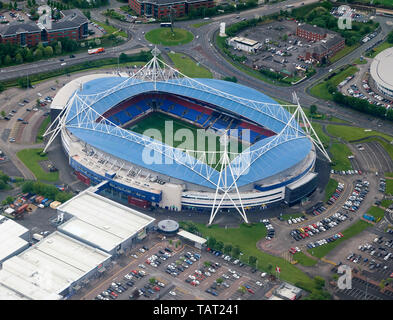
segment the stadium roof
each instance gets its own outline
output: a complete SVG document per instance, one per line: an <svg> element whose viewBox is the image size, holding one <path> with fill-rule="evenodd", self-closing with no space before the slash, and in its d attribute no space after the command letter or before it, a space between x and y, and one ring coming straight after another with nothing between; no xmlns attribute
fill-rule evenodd
<svg viewBox="0 0 393 320"><path fill-rule="evenodd" d="M22 249L28 247L28 242L22 239L21 236L26 235L29 231L28 229L17 223L3 216L0 216L0 262L1 262Z"/></svg>
<svg viewBox="0 0 393 320"><path fill-rule="evenodd" d="M213 172L209 181L199 173L206 169L206 164L196 160L195 171L174 161L167 156L165 144L150 140L160 146L164 152L162 164L148 163L143 159L147 146L135 142L133 137L142 137L146 141L150 139L139 134L121 129L121 136L109 133L106 124L84 122L81 126L79 105L89 104L96 114L96 118L117 104L133 96L147 92L163 92L180 95L208 102L249 119L277 133L282 131L288 124L292 115L270 98L256 90L236 83L212 79L195 79L191 86L189 80L183 78L164 81L143 81L135 78L113 77L108 77L104 79L94 79L84 84L83 89L76 92L67 118L67 128L76 136L90 145L119 158L160 173L196 184L208 187L214 187L219 175L218 171ZM276 136L263 139L252 145L247 151L254 154L262 150L264 155L252 160L252 169L241 175L237 182L238 186L246 185L279 173L297 164L304 159L311 150L313 144L305 135L296 137L288 135L279 144L270 147ZM243 151L242 156L236 158L232 163L241 163L245 156ZM292 120L291 126L301 131L296 121ZM178 150L177 157L182 158L182 151ZM228 173L229 181L232 176Z"/></svg>
<svg viewBox="0 0 393 320"><path fill-rule="evenodd" d="M59 227L59 230L83 240L107 252L109 252L126 240L133 237L153 222L155 219L142 213L87 190L71 199L57 208L61 212L68 213L74 217Z"/></svg>
<svg viewBox="0 0 393 320"><path fill-rule="evenodd" d="M58 299L62 297L59 294L63 292L75 282L82 278L101 264L109 259L110 255L94 248L86 245L63 234L56 231L30 248L18 255L4 262L2 270L0 270L0 284L6 286L24 297L35 300L41 300Z"/></svg>
<svg viewBox="0 0 393 320"><path fill-rule="evenodd" d="M371 74L374 80L380 85L389 90L393 92L393 75L392 71L393 67L393 48L388 48L380 53L376 56L371 64L370 69Z"/></svg>

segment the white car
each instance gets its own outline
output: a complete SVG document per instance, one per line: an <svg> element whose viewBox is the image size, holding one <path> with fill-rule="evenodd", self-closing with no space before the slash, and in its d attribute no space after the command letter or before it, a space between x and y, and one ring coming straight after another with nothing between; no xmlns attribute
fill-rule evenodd
<svg viewBox="0 0 393 320"><path fill-rule="evenodd" d="M263 285L259 280L258 282L257 280L256 285L260 286L264 286Z"/></svg>
<svg viewBox="0 0 393 320"><path fill-rule="evenodd" d="M217 272L212 268L209 268L208 271L212 273L213 273Z"/></svg>
<svg viewBox="0 0 393 320"><path fill-rule="evenodd" d="M147 267L142 264L137 265L141 268L145 269Z"/></svg>
<svg viewBox="0 0 393 320"><path fill-rule="evenodd" d="M229 276L225 274L222 275L222 277L226 278L224 279L229 279Z"/></svg>
<svg viewBox="0 0 393 320"><path fill-rule="evenodd" d="M173 296L176 296L176 292L172 291L170 291L169 294Z"/></svg>
<svg viewBox="0 0 393 320"><path fill-rule="evenodd" d="M154 267L158 267L158 265L153 262L149 264Z"/></svg>
<svg viewBox="0 0 393 320"><path fill-rule="evenodd" d="M135 254L130 255L136 259L139 257Z"/></svg>
<svg viewBox="0 0 393 320"><path fill-rule="evenodd" d="M126 274L124 277L125 279L130 280L134 277L130 274Z"/></svg>
<svg viewBox="0 0 393 320"><path fill-rule="evenodd" d="M158 282L157 284L162 287L165 287L165 284L161 282Z"/></svg>
<svg viewBox="0 0 393 320"><path fill-rule="evenodd" d="M206 274L204 275L210 277L211 275L211 273L207 271L203 274Z"/></svg>

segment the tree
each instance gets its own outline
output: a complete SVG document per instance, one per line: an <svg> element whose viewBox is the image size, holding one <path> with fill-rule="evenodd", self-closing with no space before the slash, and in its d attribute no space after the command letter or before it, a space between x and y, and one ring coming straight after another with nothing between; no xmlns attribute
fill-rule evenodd
<svg viewBox="0 0 393 320"><path fill-rule="evenodd" d="M209 237L207 241L207 246L210 248L215 248L217 242L215 238L213 237Z"/></svg>
<svg viewBox="0 0 393 320"><path fill-rule="evenodd" d="M149 283L153 285L156 283L156 279L153 277L149 279Z"/></svg>
<svg viewBox="0 0 393 320"><path fill-rule="evenodd" d="M4 203L8 205L13 203L14 202L14 198L10 196L7 196L5 200L4 199Z"/></svg>
<svg viewBox="0 0 393 320"><path fill-rule="evenodd" d="M238 288L238 290L243 296L246 292L246 288L243 286L242 286Z"/></svg>
<svg viewBox="0 0 393 320"><path fill-rule="evenodd" d="M231 244L228 244L224 246L224 251L226 254L230 254L230 252L231 252L233 248Z"/></svg>
<svg viewBox="0 0 393 320"><path fill-rule="evenodd" d="M53 56L53 48L50 46L46 46L48 47L45 47L44 51L44 55L45 57L49 57Z"/></svg>
<svg viewBox="0 0 393 320"><path fill-rule="evenodd" d="M11 56L10 55L6 55L6 57L4 59L4 64L7 65L11 64L12 62Z"/></svg>
<svg viewBox="0 0 393 320"><path fill-rule="evenodd" d="M237 246L235 246L232 251L232 256L236 258L238 258L240 254L240 248Z"/></svg>
<svg viewBox="0 0 393 320"><path fill-rule="evenodd" d="M36 60L38 60L42 59L43 55L42 50L38 48L34 51L33 55Z"/></svg>
<svg viewBox="0 0 393 320"><path fill-rule="evenodd" d="M320 290L321 289L325 286L325 279L319 276L315 276L314 279L315 287Z"/></svg>
<svg viewBox="0 0 393 320"><path fill-rule="evenodd" d="M221 278L218 278L216 281L217 284L220 284L224 282L225 281Z"/></svg>
<svg viewBox="0 0 393 320"><path fill-rule="evenodd" d="M1 116L4 117L6 116L6 114L4 110L3 109L0 113Z"/></svg>
<svg viewBox="0 0 393 320"><path fill-rule="evenodd" d="M253 256L249 256L249 263L250 265L255 267L256 265L257 258Z"/></svg>
<svg viewBox="0 0 393 320"><path fill-rule="evenodd" d="M315 114L317 113L317 106L314 104L313 103L310 107L310 114L314 115Z"/></svg>
<svg viewBox="0 0 393 320"><path fill-rule="evenodd" d="M18 7L18 5L16 1L15 0L13 7L13 8L15 11Z"/></svg>
<svg viewBox="0 0 393 320"><path fill-rule="evenodd" d="M216 249L219 251L223 251L222 250L224 246L224 243L222 241L218 241L216 245Z"/></svg>
<svg viewBox="0 0 393 320"><path fill-rule="evenodd" d="M60 41L58 41L55 47L55 53L56 55L60 55L62 52L62 45Z"/></svg>

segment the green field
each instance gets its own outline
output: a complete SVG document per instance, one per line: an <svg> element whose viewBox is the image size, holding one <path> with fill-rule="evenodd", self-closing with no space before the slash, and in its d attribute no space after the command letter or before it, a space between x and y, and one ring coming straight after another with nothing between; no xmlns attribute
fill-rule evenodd
<svg viewBox="0 0 393 320"><path fill-rule="evenodd" d="M18 158L26 165L26 167L30 169L38 181L43 181L54 182L58 181L59 177L59 172L47 172L43 170L39 163L39 162L43 161L48 160L48 156L39 156L43 149L39 148L40 149L26 149L22 150L17 153Z"/></svg>
<svg viewBox="0 0 393 320"><path fill-rule="evenodd" d="M328 183L325 189L325 202L328 201L335 191L338 185L338 181L335 181L337 180L331 178Z"/></svg>
<svg viewBox="0 0 393 320"><path fill-rule="evenodd" d="M172 35L171 28L158 28L150 31L146 33L145 38L150 42L154 44L159 44L169 46L180 45L188 43L192 41L194 37L193 34L186 30L178 28L173 28L174 32Z"/></svg>
<svg viewBox="0 0 393 320"><path fill-rule="evenodd" d="M248 256L253 256L257 258L258 264L258 269L268 272L274 273L274 269L277 265L281 268L280 279L295 284L300 281L308 290L313 290L313 280L298 268L282 258L271 255L261 251L256 247L256 243L261 239L266 236L266 228L262 223L248 225L242 224L237 228L222 228L216 225L208 227L204 224L195 224L203 236L204 237L214 237L217 241L221 241L225 244L230 244L233 246L239 246L241 252L243 253L242 258L243 261L248 261Z"/></svg>
<svg viewBox="0 0 393 320"><path fill-rule="evenodd" d="M313 127L315 131L325 148L327 148L329 145L330 141L330 137L325 134L322 129L322 125L318 123L314 122L313 124L312 122L312 127Z"/></svg>
<svg viewBox="0 0 393 320"><path fill-rule="evenodd" d="M393 195L393 180L389 179L387 179L386 182L386 194Z"/></svg>
<svg viewBox="0 0 393 320"><path fill-rule="evenodd" d="M356 44L352 46L346 46L338 52L332 57L330 58L330 62L333 63L339 60L343 57L345 56L354 50L358 47L360 46L360 44Z"/></svg>
<svg viewBox="0 0 393 320"><path fill-rule="evenodd" d="M371 54L370 54L367 56L373 58L381 52L393 46L393 44L387 42L383 42L383 43L373 49Z"/></svg>
<svg viewBox="0 0 393 320"><path fill-rule="evenodd" d="M374 206L371 207L371 208L367 210L367 214L373 216L376 220L377 222L384 217L384 210L378 207Z"/></svg>
<svg viewBox="0 0 393 320"><path fill-rule="evenodd" d="M281 219L287 220L295 218L302 217L303 215L303 213L296 213L292 214L285 214L281 216L283 218Z"/></svg>
<svg viewBox="0 0 393 320"><path fill-rule="evenodd" d="M181 53L168 53L168 55L175 65L176 66L174 67L187 76L191 78L213 78L213 76L211 72L207 69L197 64L194 60L187 56Z"/></svg>
<svg viewBox="0 0 393 320"><path fill-rule="evenodd" d="M366 129L358 127L347 126L337 125L332 125L328 124L326 128L328 133L334 136L339 137L347 141L357 140L360 139L373 136L379 136L384 138L388 140L388 141L392 141L393 137L373 130L369 131L365 131Z"/></svg>
<svg viewBox="0 0 393 320"><path fill-rule="evenodd" d="M314 86L310 89L310 93L314 96L325 100L332 100L332 95L328 90L328 85L329 83L333 85L335 88L340 83L347 77L356 73L359 69L355 66L349 66L349 67L342 71L337 74L327 81L323 81Z"/></svg>
<svg viewBox="0 0 393 320"><path fill-rule="evenodd" d="M297 261L298 261L298 263L304 266L313 266L319 261L316 259L311 258L302 252L297 252L293 255L293 259Z"/></svg>
<svg viewBox="0 0 393 320"><path fill-rule="evenodd" d="M36 142L39 143L43 141L43 135L47 129L50 124L51 120L51 117L49 116L47 116L41 124L38 131L36 139Z"/></svg>
<svg viewBox="0 0 393 320"><path fill-rule="evenodd" d="M365 221L359 220L348 228L341 232L345 236L337 240L315 248L310 249L306 250L311 254L316 257L321 258L325 256L332 250L336 247L343 242L356 235L363 231L371 225Z"/></svg>
<svg viewBox="0 0 393 320"><path fill-rule="evenodd" d="M215 167L219 160L220 156L220 147L219 136L214 133L210 133L206 132L195 125L177 119L169 115L157 112L156 112L143 119L128 129L133 131L150 137L156 140L164 142L173 147L187 150L196 151L195 157L199 158L202 153L197 151L210 152L205 156L209 158L205 162L209 164L210 166ZM228 147L229 152L239 153L246 149L246 145L237 142L237 140L230 140ZM167 142L166 139L165 128L166 124L170 134ZM231 160L235 157L235 153L230 155ZM170 128L171 124L173 127L172 131ZM185 129L190 129L187 133ZM173 141L171 141L171 137L173 137Z"/></svg>
<svg viewBox="0 0 393 320"><path fill-rule="evenodd" d="M393 204L393 200L385 199L381 201L381 206L387 208L392 204Z"/></svg>
<svg viewBox="0 0 393 320"><path fill-rule="evenodd" d="M91 20L95 23L100 26L105 30L108 35L113 34L121 36L127 38L127 33L123 31L105 23L99 22L100 21Z"/></svg>
<svg viewBox="0 0 393 320"><path fill-rule="evenodd" d="M351 170L352 168L350 161L347 157L352 155L352 153L347 145L339 143L333 143L330 148L329 150L332 156L332 159L333 163L332 168L336 170Z"/></svg>
<svg viewBox="0 0 393 320"><path fill-rule="evenodd" d="M195 28L199 28L205 25L209 24L213 22L213 20L208 20L210 21L206 21L193 24L191 26Z"/></svg>

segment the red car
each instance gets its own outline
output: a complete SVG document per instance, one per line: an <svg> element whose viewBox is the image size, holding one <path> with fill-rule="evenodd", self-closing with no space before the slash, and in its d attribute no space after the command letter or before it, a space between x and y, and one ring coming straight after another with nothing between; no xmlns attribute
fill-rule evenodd
<svg viewBox="0 0 393 320"><path fill-rule="evenodd" d="M247 291L252 294L254 294L254 291L250 288L248 288Z"/></svg>
<svg viewBox="0 0 393 320"><path fill-rule="evenodd" d="M119 296L114 292L112 290L110 294L115 298L116 298Z"/></svg>
<svg viewBox="0 0 393 320"><path fill-rule="evenodd" d="M305 236L302 232L300 235L304 240Z"/></svg>
<svg viewBox="0 0 393 320"><path fill-rule="evenodd" d="M153 290L158 291L160 291L160 288L158 286L154 286L153 289Z"/></svg>
<svg viewBox="0 0 393 320"><path fill-rule="evenodd" d="M309 235L306 231L305 236L308 237L309 237Z"/></svg>
<svg viewBox="0 0 393 320"><path fill-rule="evenodd" d="M135 274L137 274L139 273L135 270L130 271Z"/></svg>
<svg viewBox="0 0 393 320"><path fill-rule="evenodd" d="M343 235L340 231L338 234L339 235L342 237L343 237Z"/></svg>

